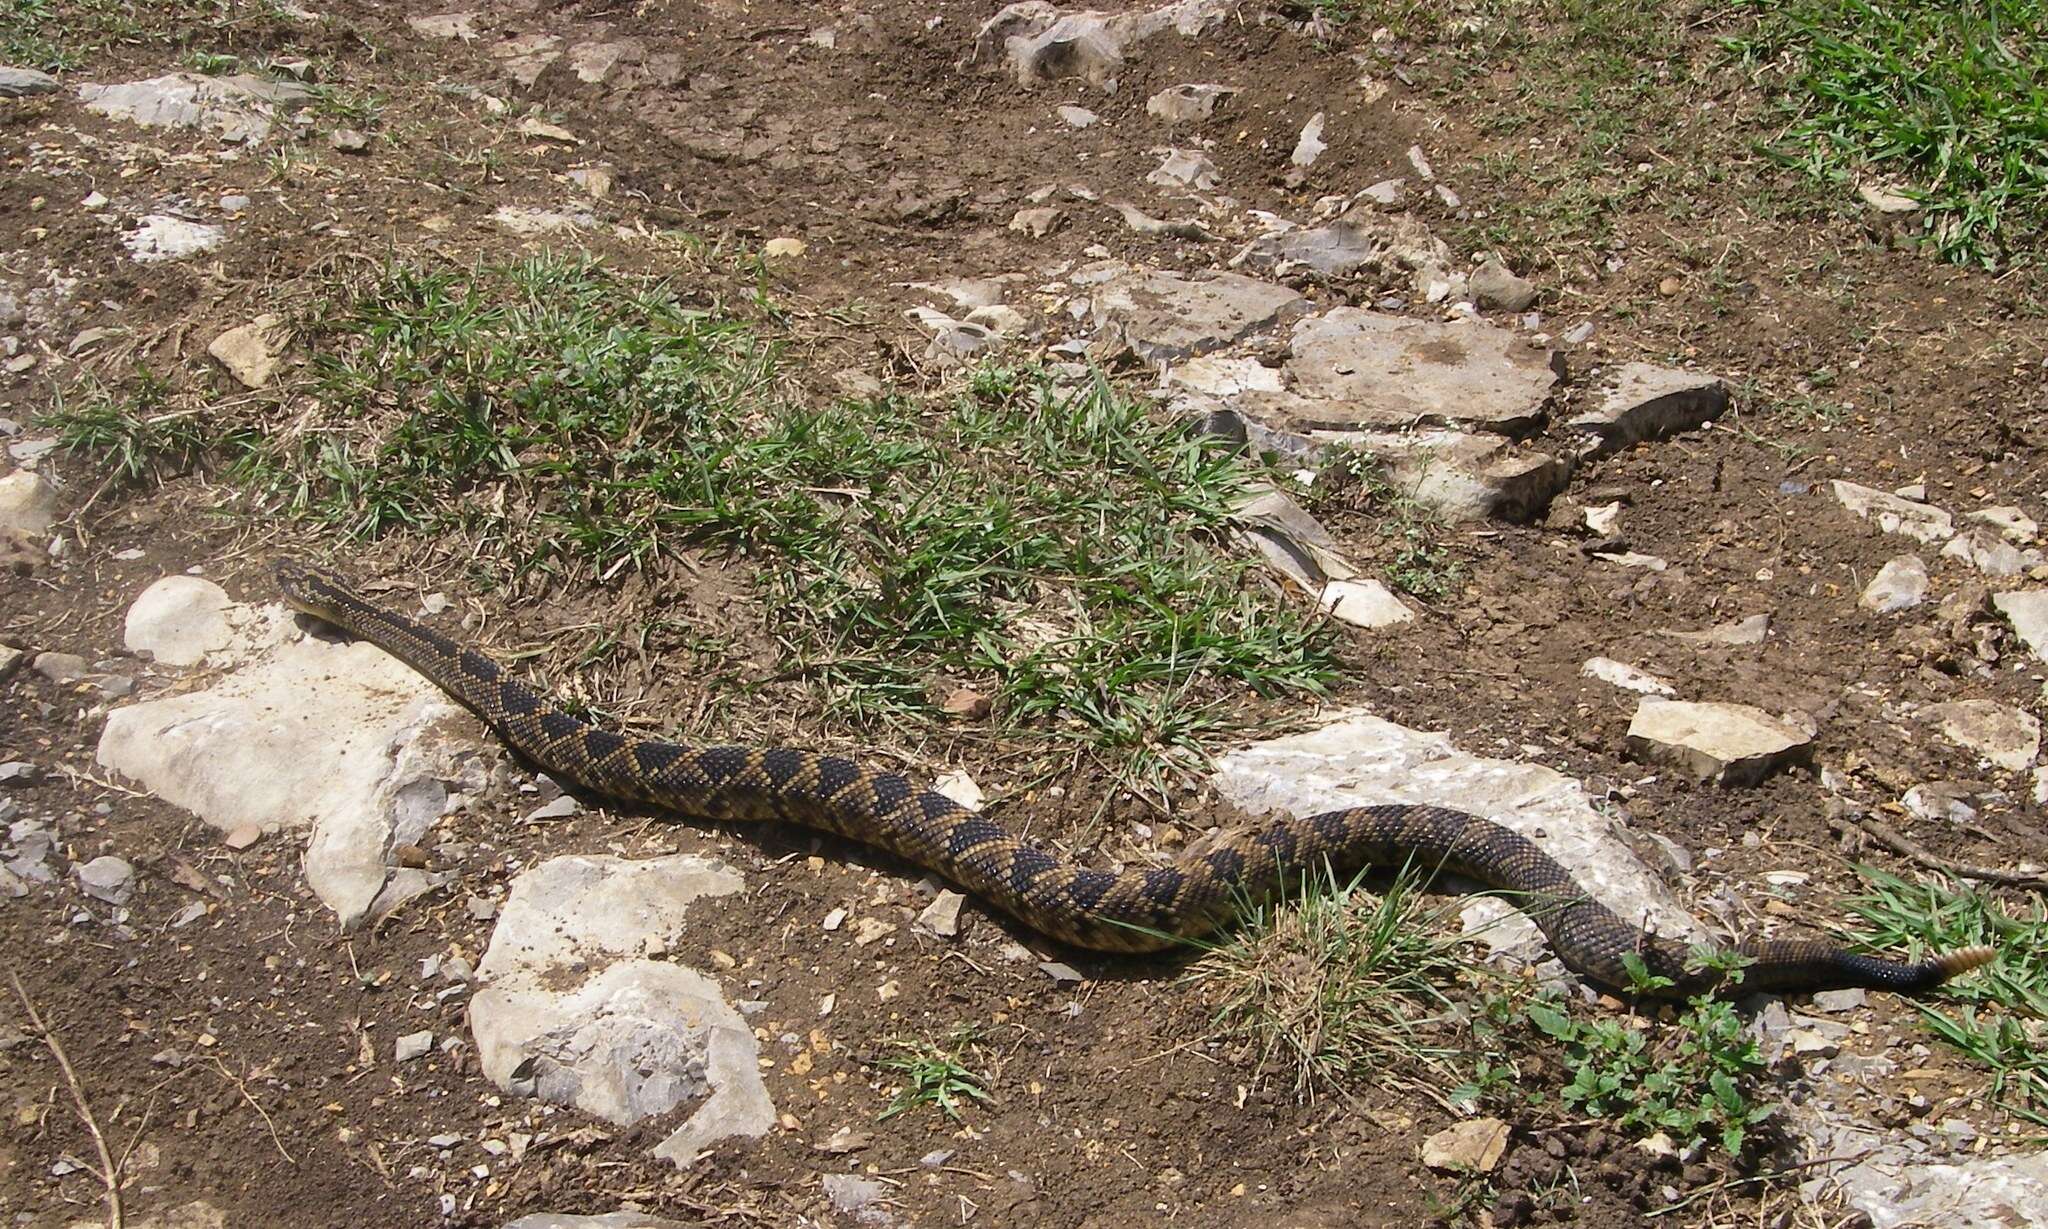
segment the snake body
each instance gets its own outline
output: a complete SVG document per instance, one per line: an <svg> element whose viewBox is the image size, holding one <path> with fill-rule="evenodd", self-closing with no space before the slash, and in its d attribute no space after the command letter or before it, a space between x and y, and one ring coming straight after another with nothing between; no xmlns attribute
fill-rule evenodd
<svg viewBox="0 0 2048 1229"><path fill-rule="evenodd" d="M397 656L484 720L523 758L597 795L718 821L789 821L875 846L945 877L1036 931L1079 947L1126 954L1166 949L1224 927L1247 902L1269 897L1302 868L1327 863L1342 873L1367 865L1413 865L1459 873L1511 894L1569 969L1608 987L1674 998L1722 988L1724 974L1699 965L1689 945L1647 933L1584 894L1565 868L1522 835L1478 816L1431 805L1376 805L1277 819L1220 837L1166 866L1112 872L1078 865L1019 840L998 823L910 780L842 757L798 749L687 745L630 737L590 725L513 678L489 658L406 616L374 605L333 576L288 560L275 568L281 591L294 607ZM1748 961L1742 991L1801 991L1856 987L1919 993L1992 958L1991 948L1965 948L1914 964L1871 958L1826 942L1762 940L1737 948ZM1627 967L1631 955L1664 984L1643 991Z"/></svg>

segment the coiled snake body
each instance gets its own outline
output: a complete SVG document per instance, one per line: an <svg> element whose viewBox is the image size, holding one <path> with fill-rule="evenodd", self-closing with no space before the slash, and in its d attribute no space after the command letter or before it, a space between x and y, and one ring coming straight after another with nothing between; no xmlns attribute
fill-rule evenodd
<svg viewBox="0 0 2048 1229"><path fill-rule="evenodd" d="M1649 934L1585 895L1563 867L1526 838L1487 819L1431 805L1379 805L1276 820L1219 838L1170 866L1112 872L1079 866L1016 839L999 824L895 773L880 772L841 757L794 749L694 746L628 737L589 725L512 678L491 660L406 617L374 605L331 576L289 560L275 569L283 594L293 606L399 657L484 720L522 757L596 794L717 821L790 821L879 847L941 875L1037 931L1079 947L1129 953L1161 950L1229 923L1242 902L1270 895L1300 868L1326 861L1342 872L1369 864L1442 868L1513 894L1569 969L1613 989L1632 987L1626 957L1637 956L1648 973L1671 983L1649 992L1674 997L1716 989L1724 975L1698 966L1688 945ZM1744 992L1862 987L1918 993L1991 959L1991 948L1967 948L1913 964L1870 958L1825 942L1762 940L1738 948L1750 961L1740 985Z"/></svg>

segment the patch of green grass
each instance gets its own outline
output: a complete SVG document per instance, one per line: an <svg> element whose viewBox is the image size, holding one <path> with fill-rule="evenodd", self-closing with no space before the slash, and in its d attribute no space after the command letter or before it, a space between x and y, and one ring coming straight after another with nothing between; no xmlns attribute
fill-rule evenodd
<svg viewBox="0 0 2048 1229"><path fill-rule="evenodd" d="M499 577L536 572L604 581L628 570L665 571L694 551L745 557L782 658L777 676L812 681L834 719L855 725L931 717L949 688L965 683L992 698L998 727L1048 750L1074 745L1138 788L1162 788L1219 739L1248 727L1247 695L1317 692L1335 672L1327 630L1306 612L1273 602L1228 544L1229 518L1256 474L1100 379L1066 388L1030 368L985 368L947 397L816 404L790 398L761 325L685 299L668 283L620 275L584 259L548 257L472 269L392 266L295 323L312 361L274 400L238 399L197 419L236 443L216 456L267 507L364 539L411 533L484 543L482 567Z"/></svg>
<svg viewBox="0 0 2048 1229"><path fill-rule="evenodd" d="M2048 1125L2048 1009L2048 911L2037 901L2027 913L2017 913L1983 892L1953 891L1931 883L1914 883L1875 868L1858 867L1869 889L1847 903L1868 928L1852 937L1875 950L1892 951L1905 946L1917 955L1978 945L1996 946L1999 959L1972 975L1941 987L1933 997L1946 1006L1918 999L1913 1004L1924 1022L1939 1038L1992 1071L1990 1095L2003 1109L2037 1124Z"/></svg>
<svg viewBox="0 0 2048 1229"><path fill-rule="evenodd" d="M1353 513L1368 518L1377 544L1374 555L1389 583L1423 601L1439 601L1453 594L1464 581L1465 564L1442 542L1447 529L1440 515L1398 487L1373 455L1350 446L1329 448L1317 462L1316 478L1305 495L1305 504L1316 513Z"/></svg>
<svg viewBox="0 0 2048 1229"><path fill-rule="evenodd" d="M1561 1103L1573 1112L1606 1120L1641 1134L1666 1132L1681 1149L1699 1140L1713 1141L1733 1156L1743 1153L1754 1127L1774 1112L1775 1105L1756 1101L1753 1082L1764 1066L1754 1038L1729 1001L1704 995L1692 998L1669 1026L1657 1027L1637 1016L1578 1019L1563 999L1535 1000L1521 1008L1529 1024L1564 1048L1574 1078L1558 1092ZM1638 989L1648 989L1650 981L1639 967L1631 971L1639 980ZM1475 1095L1484 1089L1460 1091Z"/></svg>
<svg viewBox="0 0 2048 1229"><path fill-rule="evenodd" d="M125 0L0 0L0 62L57 72L80 68L114 45L187 47L201 40L214 45L264 46L287 43L301 25L270 0L175 0L145 7ZM196 64L215 64L198 69L204 72L220 71L220 62L228 57L208 47L195 50Z"/></svg>
<svg viewBox="0 0 2048 1229"><path fill-rule="evenodd" d="M171 408L169 384L141 368L121 396L95 383L56 391L50 408L41 414L38 421L53 430L60 445L69 451L92 454L109 464L111 478L132 482L155 472L182 468L199 460L211 441L212 432L203 417L191 409Z"/></svg>
<svg viewBox="0 0 2048 1229"><path fill-rule="evenodd" d="M0 63L52 72L66 71L78 67L85 59L82 49L62 39L53 0L0 0Z"/></svg>
<svg viewBox="0 0 2048 1229"><path fill-rule="evenodd" d="M1868 175L1900 181L1921 204L1927 238L1946 260L1992 267L2017 254L2038 252L2048 220L2048 26L2042 0L1989 0L1963 5L1944 0L1747 0L1757 19L1754 30L1729 40L1730 49L1777 80L1789 124L1781 145L1790 160L1820 179L1845 184Z"/></svg>
<svg viewBox="0 0 2048 1229"><path fill-rule="evenodd" d="M881 1122L924 1105L934 1106L955 1122L961 1119L961 1108L967 1101L992 1101L988 1078L966 1065L970 1052L976 1049L981 1035L971 1024L954 1028L941 1043L928 1040L897 1040L889 1043L898 1053L876 1061L874 1066L901 1076L904 1082L878 1117Z"/></svg>
<svg viewBox="0 0 2048 1229"><path fill-rule="evenodd" d="M1195 967L1190 976L1210 987L1217 1000L1212 1024L1220 1036L1249 1045L1258 1065L1283 1071L1303 1097L1361 1082L1441 1079L1459 1068L1468 1053L1463 1027L1444 987L1455 985L1472 966L1457 935L1455 901L1431 903L1419 890L1416 875L1403 874L1381 895L1366 889L1361 876L1339 881L1326 865L1321 873L1305 875L1294 892L1270 902L1245 902L1239 925Z"/></svg>

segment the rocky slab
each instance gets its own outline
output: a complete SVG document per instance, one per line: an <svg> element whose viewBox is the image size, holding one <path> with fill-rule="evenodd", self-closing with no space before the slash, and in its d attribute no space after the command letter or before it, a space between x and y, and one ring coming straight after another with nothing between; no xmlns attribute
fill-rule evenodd
<svg viewBox="0 0 2048 1229"><path fill-rule="evenodd" d="M267 137L278 110L308 102L313 94L304 85L246 74L218 77L182 72L149 79L111 85L88 84L80 86L77 93L89 110L147 127L196 129L209 132L230 143L257 143Z"/></svg>
<svg viewBox="0 0 2048 1229"><path fill-rule="evenodd" d="M1287 426L1304 431L1354 431L1425 426L1452 426L1518 436L1529 433L1542 419L1548 398L1561 375L1561 360L1552 352L1532 347L1511 331L1476 320L1446 324L1342 306L1293 325L1292 355L1284 366L1291 399L1281 404Z"/></svg>
<svg viewBox="0 0 2048 1229"><path fill-rule="evenodd" d="M1637 857L1611 820L1594 809L1579 782L1542 765L1470 755L1458 750L1446 735L1416 730L1358 710L1319 729L1231 751L1220 759L1213 783L1222 797L1252 816L1277 811L1302 817L1344 807L1382 803L1434 804L1482 815L1529 837L1564 865L1590 894L1632 920L1641 920L1663 935L1698 940L1706 936L1669 887ZM1503 901L1481 897L1464 906L1465 923L1490 947L1529 964L1547 960L1551 954L1535 927Z"/></svg>
<svg viewBox="0 0 2048 1229"><path fill-rule="evenodd" d="M2039 721L2024 711L1991 700L1973 699L1931 706L1925 710L1925 716L1939 723L1945 737L1960 746L1975 752L1995 766L2008 772L2021 772L2033 764L2040 750L2041 732Z"/></svg>
<svg viewBox="0 0 2048 1229"><path fill-rule="evenodd" d="M509 1092L572 1106L618 1125L695 1103L695 1111L652 1151L684 1167L719 1139L761 1136L775 1125L775 1111L761 1080L755 1035L710 977L659 957L681 939L687 915L708 899L735 894L744 886L739 873L717 861L678 855L643 860L585 856L554 858L519 876L500 913L489 948L477 971L483 985L469 1006L471 1025L485 1075Z"/></svg>
<svg viewBox="0 0 2048 1229"><path fill-rule="evenodd" d="M2040 660L2048 663L2048 589L1998 593L1991 598L1994 609L2006 618L2023 644Z"/></svg>
<svg viewBox="0 0 2048 1229"><path fill-rule="evenodd" d="M1291 289L1241 275L1226 273L1184 275L1153 270L1136 270L1103 283L1092 300L1095 327L1151 363L1175 361L1218 350L1301 316L1311 308L1307 300Z"/></svg>
<svg viewBox="0 0 2048 1229"><path fill-rule="evenodd" d="M1570 419L1570 425L1590 437L1591 451L1601 454L1610 453L1643 441L1663 438L1697 428L1719 417L1730 403L1727 382L1713 375L1633 362L1616 367L1604 375L1605 390L1596 409Z"/></svg>
<svg viewBox="0 0 2048 1229"><path fill-rule="evenodd" d="M1672 765L1703 781L1730 787L1754 785L1777 770L1796 762L1808 752L1813 734L1769 713L1747 705L1666 700L1645 697L1639 705L1627 733L1628 751L1642 761Z"/></svg>
<svg viewBox="0 0 2048 1229"><path fill-rule="evenodd" d="M1834 495L1846 510L1877 525L1883 532L1900 534L1926 543L1943 542L1954 534L1953 519L1947 511L1938 507L1844 480L1837 479L1831 485Z"/></svg>
<svg viewBox="0 0 2048 1229"><path fill-rule="evenodd" d="M1907 555L1888 560L1860 594L1859 604L1863 609L1882 614L1894 613L1917 606L1924 600L1930 581L1927 565L1917 556Z"/></svg>

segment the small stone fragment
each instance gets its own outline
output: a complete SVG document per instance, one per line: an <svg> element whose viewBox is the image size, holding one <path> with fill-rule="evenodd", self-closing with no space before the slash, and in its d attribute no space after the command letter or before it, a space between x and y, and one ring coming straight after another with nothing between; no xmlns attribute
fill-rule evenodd
<svg viewBox="0 0 2048 1229"><path fill-rule="evenodd" d="M1624 663L1605 657L1595 657L1585 662L1580 670L1583 675L1623 689L1646 695L1671 696L1676 693L1668 682Z"/></svg>
<svg viewBox="0 0 2048 1229"><path fill-rule="evenodd" d="M1954 823L1967 823L1975 820L1978 811L1970 803L1975 791L1965 784L1949 781L1933 781L1914 786L1901 797L1901 804L1915 817L1926 820L1939 820Z"/></svg>
<svg viewBox="0 0 2048 1229"><path fill-rule="evenodd" d="M48 74L33 69L10 67L0 67L0 99L12 99L56 92L60 87L58 80Z"/></svg>
<svg viewBox="0 0 2048 1229"><path fill-rule="evenodd" d="M1483 263L1469 278L1468 287L1482 306L1504 311L1517 312L1527 310L1538 298L1538 290L1533 283L1516 275L1503 263L1496 259Z"/></svg>
<svg viewBox="0 0 2048 1229"><path fill-rule="evenodd" d="M564 794L530 811L523 817L522 822L531 824L568 818L579 814L584 810L581 802L573 796Z"/></svg>
<svg viewBox="0 0 2048 1229"><path fill-rule="evenodd" d="M47 533L55 522L58 510L58 492L50 482L28 469L18 469L0 478L0 533L16 533L28 535L41 535Z"/></svg>
<svg viewBox="0 0 2048 1229"><path fill-rule="evenodd" d="M329 144L340 153L357 155L366 153L370 145L370 138L364 133L358 130L347 128L335 129L330 135Z"/></svg>
<svg viewBox="0 0 2048 1229"><path fill-rule="evenodd" d="M74 872L83 891L89 896L107 903L118 905L124 904L133 892L135 871L132 865L118 856L103 855L75 868Z"/></svg>
<svg viewBox="0 0 2048 1229"><path fill-rule="evenodd" d="M841 1126L828 1138L814 1145L815 1150L837 1155L841 1155L864 1150L872 1145L872 1135L865 1131L859 1131L847 1126Z"/></svg>
<svg viewBox="0 0 2048 1229"><path fill-rule="evenodd" d="M68 653L46 651L38 654L31 665L34 670L53 683L66 684L78 681L88 673L89 664L83 657Z"/></svg>
<svg viewBox="0 0 2048 1229"><path fill-rule="evenodd" d="M1976 752L1996 766L2010 772L2019 772L2031 766L2040 750L2041 732L2039 721L2030 714L1992 700L1976 699L1931 706L1925 712L1928 717L1941 723L1943 734L1954 743Z"/></svg>
<svg viewBox="0 0 2048 1229"><path fill-rule="evenodd" d="M1844 1012L1863 1007L1867 1002L1867 993L1861 988L1850 988L1817 992L1812 997L1812 1004L1816 1010L1832 1013Z"/></svg>
<svg viewBox="0 0 2048 1229"><path fill-rule="evenodd" d="M1929 574L1925 563L1915 555L1898 556L1887 562L1864 589L1859 599L1859 605L1864 609L1883 614L1892 613L1919 605L1924 600L1929 584Z"/></svg>
<svg viewBox="0 0 2048 1229"><path fill-rule="evenodd" d="M1702 780L1728 787L1754 785L1781 767L1806 754L1813 735L1762 710L1746 705L1665 700L1651 697L1641 701L1627 734L1628 751L1638 759L1674 765Z"/></svg>
<svg viewBox="0 0 2048 1229"><path fill-rule="evenodd" d="M251 847L261 839L264 830L257 824L244 824L236 827L225 835L223 842L228 848L239 851Z"/></svg>
<svg viewBox="0 0 2048 1229"><path fill-rule="evenodd" d="M1323 135L1325 128L1325 114L1317 111L1304 126L1289 161L1297 168L1305 169L1313 165L1327 148Z"/></svg>
<svg viewBox="0 0 2048 1229"><path fill-rule="evenodd" d="M991 710L991 701L987 696L972 688L960 687L948 694L942 705L944 711L953 716L968 720L980 720L987 717Z"/></svg>
<svg viewBox="0 0 2048 1229"><path fill-rule="evenodd" d="M1325 585L1319 599L1320 606L1341 621L1370 630L1379 630L1409 622L1415 618L1414 613L1379 580L1353 578L1333 581Z"/></svg>
<svg viewBox="0 0 2048 1229"><path fill-rule="evenodd" d="M1633 362L1621 365L1606 374L1608 390L1596 410L1572 418L1571 425L1593 437L1592 449L1599 453L1611 453L1645 440L1660 439L1695 429L1719 417L1730 403L1727 382L1709 374Z"/></svg>
<svg viewBox="0 0 2048 1229"><path fill-rule="evenodd" d="M1990 528L1972 528L1956 534L1942 549L1943 557L1957 559L1992 577L2012 577L2040 564L2043 558L2038 550L2022 551Z"/></svg>
<svg viewBox="0 0 2048 1229"><path fill-rule="evenodd" d="M398 1036L395 1046L395 1063L404 1064L425 1056L433 1050L434 1036L430 1029Z"/></svg>
<svg viewBox="0 0 2048 1229"><path fill-rule="evenodd" d="M872 917L862 917L855 924L854 943L858 946L864 947L872 944L895 932L898 928L895 924Z"/></svg>
<svg viewBox="0 0 2048 1229"><path fill-rule="evenodd" d="M1421 1146L1421 1160L1431 1169L1482 1174L1491 1172L1499 1162L1507 1147L1510 1131L1508 1123L1492 1118L1481 1118L1458 1123L1427 1138Z"/></svg>
<svg viewBox="0 0 2048 1229"><path fill-rule="evenodd" d="M2019 638L2038 659L2048 663L2048 589L2000 593L1992 595L1992 607L2006 618Z"/></svg>
<svg viewBox="0 0 2048 1229"><path fill-rule="evenodd" d="M1148 113L1171 123L1195 122L1209 118L1220 106L1238 91L1234 88L1215 84L1180 84L1158 92L1148 98L1146 108Z"/></svg>
<svg viewBox="0 0 2048 1229"><path fill-rule="evenodd" d="M1746 646L1762 643L1768 634L1770 617L1766 612L1721 624L1699 632L1663 631L1664 635L1698 645Z"/></svg>
<svg viewBox="0 0 2048 1229"><path fill-rule="evenodd" d="M770 239L763 246L762 250L764 257L774 260L792 260L805 256L809 246L799 238L784 236Z"/></svg>
<svg viewBox="0 0 2048 1229"><path fill-rule="evenodd" d="M1056 109L1056 113L1062 122L1072 128L1085 129L1093 126L1099 122L1099 117L1088 109L1072 105L1062 105Z"/></svg>
<svg viewBox="0 0 2048 1229"><path fill-rule="evenodd" d="M1831 482L1833 493L1844 508L1856 516L1873 521L1883 532L1900 534L1927 543L1947 540L1954 533L1951 515L1939 507L1905 499L1891 493L1838 479Z"/></svg>
<svg viewBox="0 0 2048 1229"><path fill-rule="evenodd" d="M225 331L208 344L208 353L223 365L236 380L249 388L260 388L269 383L281 359L280 352L286 339L280 318L271 314L265 314L246 324Z"/></svg>
<svg viewBox="0 0 2048 1229"><path fill-rule="evenodd" d="M2039 528L2038 523L2016 506L1997 506L1972 511L1965 514L1966 519L1982 522L1996 528L2009 540L2018 545L2027 545L2035 541Z"/></svg>
<svg viewBox="0 0 2048 1229"><path fill-rule="evenodd" d="M1020 208L1009 221L1007 229L1036 238L1042 238L1058 230L1064 222L1065 215L1059 208L1050 206Z"/></svg>
<svg viewBox="0 0 2048 1229"><path fill-rule="evenodd" d="M1075 985L1086 981L1085 976L1065 963L1047 961L1039 963L1038 967L1058 985Z"/></svg>
<svg viewBox="0 0 2048 1229"><path fill-rule="evenodd" d="M950 938L959 934L960 913L965 899L963 894L952 890L943 890L919 915L915 923L917 928L934 936Z"/></svg>

